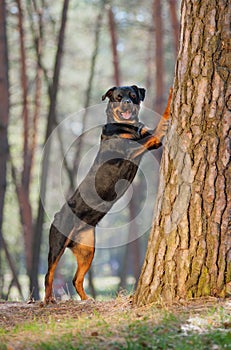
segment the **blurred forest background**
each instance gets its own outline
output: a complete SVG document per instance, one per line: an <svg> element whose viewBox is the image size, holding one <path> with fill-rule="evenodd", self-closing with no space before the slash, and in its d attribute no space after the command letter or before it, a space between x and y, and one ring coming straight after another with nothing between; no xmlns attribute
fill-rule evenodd
<svg viewBox="0 0 231 350"><path fill-rule="evenodd" d="M179 39L180 2L176 0L111 1L87 0L67 0L51 2L44 0L1 1L0 17L0 46L5 54L1 56L1 91L6 91L0 98L1 137L0 164L0 299L23 299L43 297L43 281L47 266L48 238L49 227L55 211L59 209L63 199L71 193L76 186L77 175L81 177L90 165L96 151L100 135L100 125L105 123L105 103L101 103L101 97L110 86L135 84L148 90L140 119L152 128L158 123L159 113L163 112L173 78ZM88 292L95 297L112 296L121 288L134 288L141 269L152 219L158 180L160 153L155 153L155 159L146 157L130 192L102 222L97 230L97 250L87 282ZM75 293L71 283L76 267L75 259L70 252L66 252L57 271L55 285L55 295L64 298ZM6 165L6 177L4 171Z"/></svg>

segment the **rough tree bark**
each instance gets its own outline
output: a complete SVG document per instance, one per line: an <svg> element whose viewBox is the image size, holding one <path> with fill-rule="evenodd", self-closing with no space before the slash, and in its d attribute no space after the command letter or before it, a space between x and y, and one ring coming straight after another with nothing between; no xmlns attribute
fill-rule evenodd
<svg viewBox="0 0 231 350"><path fill-rule="evenodd" d="M229 0L209 0L193 2L189 0L182 0L181 38L174 85L174 96L172 106L172 120L166 143L161 166L160 181L154 220L145 260L137 289L134 296L134 302L140 305L162 300L170 302L176 299L209 296L225 297L230 290L231 268L230 191L230 151L229 147L231 104L230 18L231 12Z"/></svg>

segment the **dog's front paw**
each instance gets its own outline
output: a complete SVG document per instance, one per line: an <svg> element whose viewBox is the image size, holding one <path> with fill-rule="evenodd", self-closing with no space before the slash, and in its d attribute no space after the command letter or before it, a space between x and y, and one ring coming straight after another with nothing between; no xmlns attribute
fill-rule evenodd
<svg viewBox="0 0 231 350"><path fill-rule="evenodd" d="M45 305L52 304L57 304L57 303L56 299L52 296L49 297L45 298L44 299L44 303Z"/></svg>
<svg viewBox="0 0 231 350"><path fill-rule="evenodd" d="M154 136L158 138L160 141L160 143L166 134L170 123L168 119L165 119L162 117L157 127L154 132Z"/></svg>

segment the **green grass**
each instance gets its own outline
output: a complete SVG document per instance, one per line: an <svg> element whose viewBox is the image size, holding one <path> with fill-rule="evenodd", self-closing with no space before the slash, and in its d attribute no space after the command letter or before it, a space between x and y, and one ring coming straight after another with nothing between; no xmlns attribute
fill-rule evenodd
<svg viewBox="0 0 231 350"><path fill-rule="evenodd" d="M50 308L32 309L34 316L30 321L22 320L12 327L0 327L0 350L22 349L55 350L90 349L123 349L129 350L150 349L167 350L171 349L180 350L208 350L231 349L231 323L230 302L227 307L223 306L212 305L205 308L180 307L171 309L152 306L141 308L131 308L130 303L119 300L118 304L107 302L97 302L87 306L73 302ZM79 310L75 309L77 304Z"/></svg>
<svg viewBox="0 0 231 350"><path fill-rule="evenodd" d="M126 345L120 348L123 349L132 349L136 350L145 348L154 349L171 349L184 350L193 349L202 350L202 349L206 350L214 348L215 349L231 349L231 333L226 333L218 330L210 332L206 334L193 334L183 335L180 329L179 324L172 325L170 323L167 325L160 325L156 327L152 328L145 325L141 325L137 326L135 331L131 331L126 339Z"/></svg>

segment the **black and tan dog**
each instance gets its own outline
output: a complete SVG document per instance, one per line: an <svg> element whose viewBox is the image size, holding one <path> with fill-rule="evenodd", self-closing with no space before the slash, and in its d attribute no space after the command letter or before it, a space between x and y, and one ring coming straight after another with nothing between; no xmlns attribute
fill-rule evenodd
<svg viewBox="0 0 231 350"><path fill-rule="evenodd" d="M112 206L126 191L136 175L140 161L144 153L148 150L159 148L167 129L170 112L171 91L167 107L157 127L154 131L149 129L138 121L138 116L141 102L145 97L145 89L135 86L115 87L108 90L102 98L104 101L107 97L109 100L106 111L107 117L107 124L103 126L100 147L98 153L94 162L88 173L73 195L56 215L50 229L49 243L50 247L48 259L48 271L45 278L45 303L53 302L55 301L52 295L52 287L55 269L64 251L67 247L71 249L76 258L78 266L73 282L76 290L82 300L88 299L83 287L83 283L84 277L91 265L94 256L95 246L95 226L102 219Z"/></svg>

